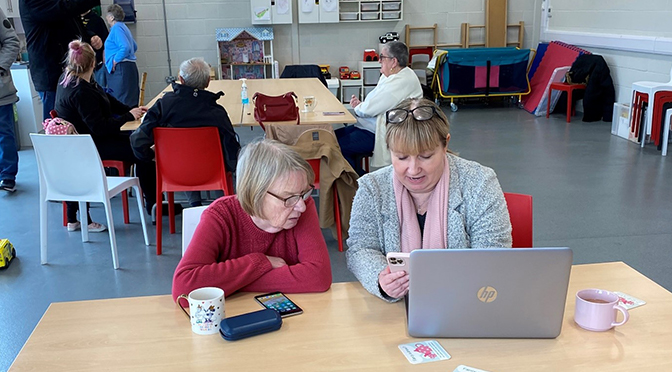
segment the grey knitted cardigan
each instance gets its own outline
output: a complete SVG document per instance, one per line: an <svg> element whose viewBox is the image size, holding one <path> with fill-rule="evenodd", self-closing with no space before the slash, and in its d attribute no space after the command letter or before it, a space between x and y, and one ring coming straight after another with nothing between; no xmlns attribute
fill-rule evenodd
<svg viewBox="0 0 672 372"><path fill-rule="evenodd" d="M448 249L467 248L510 248L512 244L511 226L506 202L495 173L492 169L447 153L450 170L448 221L447 241ZM378 282L378 274L387 266L386 257L387 252L400 252L400 227L393 186L393 166L388 166L359 178L359 187L353 202L347 246L346 258L348 268L358 279L366 290L386 301L397 301L381 294Z"/></svg>

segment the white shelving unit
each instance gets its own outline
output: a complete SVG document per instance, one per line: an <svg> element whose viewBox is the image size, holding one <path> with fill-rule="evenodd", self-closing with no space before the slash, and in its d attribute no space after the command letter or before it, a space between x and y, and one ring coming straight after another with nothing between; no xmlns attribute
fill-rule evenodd
<svg viewBox="0 0 672 372"><path fill-rule="evenodd" d="M379 62L375 62L359 61L359 70L361 74L362 78L363 85L363 89L362 94L364 100L369 92L373 90L376 86L381 74L380 71L381 66Z"/></svg>
<svg viewBox="0 0 672 372"><path fill-rule="evenodd" d="M357 96L361 100L363 100L362 93L363 83L363 79L348 79L340 80L339 78L340 82L340 96L341 102L345 105L349 103L352 95ZM348 104L347 107L351 107Z"/></svg>
<svg viewBox="0 0 672 372"><path fill-rule="evenodd" d="M403 18L403 0L339 0L339 16L340 22L365 22L388 21L401 21Z"/></svg>

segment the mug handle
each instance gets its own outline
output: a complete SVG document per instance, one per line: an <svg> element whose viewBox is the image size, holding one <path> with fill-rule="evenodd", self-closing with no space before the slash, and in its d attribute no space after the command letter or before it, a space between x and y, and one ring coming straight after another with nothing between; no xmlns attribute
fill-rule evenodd
<svg viewBox="0 0 672 372"><path fill-rule="evenodd" d="M618 304L616 304L615 306L614 304L614 309L618 310L622 313L624 318L623 319L622 321L618 323L614 322L610 325L613 327L616 326L620 326L624 324L628 321L629 317L629 313L622 305Z"/></svg>
<svg viewBox="0 0 672 372"><path fill-rule="evenodd" d="M318 101L317 97L314 97L314 103L313 108L314 108L318 105Z"/></svg>
<svg viewBox="0 0 672 372"><path fill-rule="evenodd" d="M180 294L176 300L176 302L183 312L184 312L188 319L190 319L190 315L181 304L179 300L184 299L188 301L188 296L184 294Z"/></svg>

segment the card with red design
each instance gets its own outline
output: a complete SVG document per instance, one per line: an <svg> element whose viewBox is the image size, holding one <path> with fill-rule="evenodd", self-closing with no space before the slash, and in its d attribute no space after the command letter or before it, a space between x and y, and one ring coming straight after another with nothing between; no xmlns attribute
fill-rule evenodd
<svg viewBox="0 0 672 372"><path fill-rule="evenodd" d="M619 297L619 303L627 309L629 310L646 304L646 302L642 300L621 292L613 292L616 293Z"/></svg>
<svg viewBox="0 0 672 372"><path fill-rule="evenodd" d="M418 364L443 360L447 360L451 358L451 355L447 353L445 349L441 346L439 342L435 340L428 340L430 341L415 342L406 344L402 344L398 346L401 351L411 364Z"/></svg>

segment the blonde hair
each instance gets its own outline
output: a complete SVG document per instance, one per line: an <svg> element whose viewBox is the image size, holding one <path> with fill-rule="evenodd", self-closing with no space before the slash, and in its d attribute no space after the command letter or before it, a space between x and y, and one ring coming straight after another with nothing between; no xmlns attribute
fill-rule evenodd
<svg viewBox="0 0 672 372"><path fill-rule="evenodd" d="M244 147L240 154L236 174L236 184L237 196L243 210L251 216L266 218L263 214L263 201L270 186L277 179L293 171L299 171L305 173L307 183L312 185L316 176L310 164L295 151L278 141L266 139L251 143Z"/></svg>
<svg viewBox="0 0 672 372"><path fill-rule="evenodd" d="M61 83L64 87L69 85L71 81L75 80L75 86L79 84L79 80L83 74L93 68L93 66L95 59L95 53L90 45L80 39L77 39L70 42L68 46L68 53L65 62L65 73L63 81Z"/></svg>
<svg viewBox="0 0 672 372"><path fill-rule="evenodd" d="M409 110L421 106L430 106L435 108L436 112L429 120L416 120L410 113L403 122L396 124L387 123L386 130L386 141L388 149L410 155L415 155L433 150L438 146L447 147L447 137L450 131L450 123L440 107L439 107L431 101L423 98L409 98L398 104L394 109L404 109Z"/></svg>

